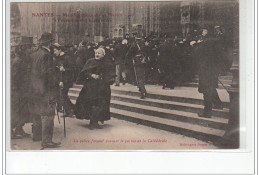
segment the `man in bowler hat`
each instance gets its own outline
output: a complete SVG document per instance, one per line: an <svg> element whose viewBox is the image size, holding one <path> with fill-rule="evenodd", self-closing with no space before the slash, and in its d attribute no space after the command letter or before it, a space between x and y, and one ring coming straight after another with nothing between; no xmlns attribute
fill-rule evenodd
<svg viewBox="0 0 260 175"><path fill-rule="evenodd" d="M30 112L38 122L34 122L34 126L33 131L35 130L39 131L40 126L42 134L39 138L35 138L35 142L40 138L42 142L42 149L47 148L53 148L57 147L62 143L56 143L52 141L53 136L54 122L55 108L57 100L57 96L59 93L59 86L57 86L57 82L55 79L54 69L55 69L53 61L53 56L50 52L50 47L52 43L55 39L54 40L52 33L43 33L39 41L40 45L39 49L31 55L31 68L30 73L31 77L30 90L31 97L30 104Z"/></svg>

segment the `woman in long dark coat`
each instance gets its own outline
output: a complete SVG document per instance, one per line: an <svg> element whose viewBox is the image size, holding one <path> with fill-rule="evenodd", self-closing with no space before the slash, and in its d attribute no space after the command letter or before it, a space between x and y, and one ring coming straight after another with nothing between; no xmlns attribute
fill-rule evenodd
<svg viewBox="0 0 260 175"><path fill-rule="evenodd" d="M111 91L110 86L111 82L113 83L115 75L114 63L110 59L105 56L105 49L100 48L95 51L95 58L88 59L79 75L77 82L83 84L84 86L78 97L75 108L75 114L78 119L85 119L90 120L89 128L92 129L96 128L100 129L102 128L98 123L98 121L102 122L110 120L110 107Z"/></svg>

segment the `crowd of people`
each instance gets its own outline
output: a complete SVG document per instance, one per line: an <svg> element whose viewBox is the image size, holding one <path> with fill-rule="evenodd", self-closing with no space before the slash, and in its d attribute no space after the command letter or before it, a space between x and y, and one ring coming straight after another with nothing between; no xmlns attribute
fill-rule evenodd
<svg viewBox="0 0 260 175"><path fill-rule="evenodd" d="M229 60L225 58L226 49L229 44L218 26L216 26L215 31L211 33L205 28L191 38L181 39L177 37L160 39L153 37L144 38L136 32L132 33L132 39L128 35L123 39L114 39L102 41L98 43L86 42L81 42L77 45L70 45L64 46L57 43L51 33L44 33L41 37L37 46L33 44L31 37L22 37L21 43L15 46L11 46L11 135L12 139L28 137L28 134L24 132L23 127L26 122L33 122L33 134L32 139L35 141L41 141L42 148L51 148L59 146L62 143L57 143L52 140L55 113L63 112L67 115L75 115L79 119L86 119L90 120L89 129L102 129L101 123L110 119L110 113L111 85L118 86L124 85L127 83L132 84L138 87L140 92L140 97L143 99L147 97L147 92L144 84L157 84L163 87L161 89L178 87L184 83L192 80L195 75L199 73L199 92L204 94L204 112L198 116L211 118L212 108L223 108L222 104L218 96L216 89L218 82L218 76L229 68L230 64ZM68 96L68 92L74 82L84 85L74 106Z"/></svg>

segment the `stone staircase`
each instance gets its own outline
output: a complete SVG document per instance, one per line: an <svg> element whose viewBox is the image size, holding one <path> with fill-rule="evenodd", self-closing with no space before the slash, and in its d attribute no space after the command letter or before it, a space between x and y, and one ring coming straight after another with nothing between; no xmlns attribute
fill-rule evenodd
<svg viewBox="0 0 260 175"><path fill-rule="evenodd" d="M112 95L111 102L111 116L115 118L124 120L147 126L180 134L205 141L213 142L218 142L224 134L228 122L229 110L229 98L225 89L217 89L221 99L224 103L224 110L213 109L213 118L204 118L198 117L197 113L203 111L203 101L202 94L197 93L197 88L191 87L176 87L175 89L163 90L161 86L155 85L147 85L146 87L148 94L147 99L140 99L140 94L136 86L127 84L124 86L117 87L115 86L111 86ZM70 89L69 96L72 102L75 103L80 91L81 91L82 85L78 85L74 84L73 88Z"/></svg>

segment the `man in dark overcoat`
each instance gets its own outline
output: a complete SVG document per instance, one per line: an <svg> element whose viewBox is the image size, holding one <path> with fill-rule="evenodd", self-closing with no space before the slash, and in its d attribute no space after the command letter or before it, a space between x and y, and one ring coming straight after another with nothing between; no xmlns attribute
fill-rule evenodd
<svg viewBox="0 0 260 175"><path fill-rule="evenodd" d="M86 62L88 53L88 51L86 47L86 42L81 42L79 45L79 47L76 53L75 52L76 58L76 64L78 71L77 75L79 74L83 67Z"/></svg>
<svg viewBox="0 0 260 175"><path fill-rule="evenodd" d="M145 88L145 77L146 61L145 44L141 37L138 37L138 33L134 31L133 36L135 36L135 40L132 44L127 53L126 58L127 59L132 59L135 73L136 77L137 87L138 85L139 90L141 93L141 99L143 99L146 97L147 93L147 92Z"/></svg>
<svg viewBox="0 0 260 175"><path fill-rule="evenodd" d="M22 38L21 43L17 46L12 48L14 48L15 49L12 55L11 60L11 138L14 139L21 138L29 136L29 134L25 133L23 129L23 127L27 121L28 123L30 119L30 116L28 106L28 77L27 70L28 64L27 60L28 60L29 53L33 45L33 39L32 37L28 37L22 36Z"/></svg>
<svg viewBox="0 0 260 175"><path fill-rule="evenodd" d="M213 104L214 104L214 108L222 108L222 103L220 99L216 90L216 89L218 85L218 78L220 71L220 63L218 51L216 47L216 39L212 37L210 38L208 35L208 30L204 29L203 28L202 34L202 38L198 41L199 45L198 47L199 61L200 62L199 69L199 85L198 92L203 93L204 103L204 112L199 114L200 117L209 118L211 117Z"/></svg>
<svg viewBox="0 0 260 175"><path fill-rule="evenodd" d="M178 83L178 79L177 79L180 75L179 76L180 69L180 65L179 61L181 56L179 47L172 41L170 40L166 40L162 45L160 48L160 54L159 59L160 57L160 62L162 70L162 79L163 89L165 89L167 87L173 89Z"/></svg>
<svg viewBox="0 0 260 175"><path fill-rule="evenodd" d="M39 130L38 126L42 128L42 139L41 137L42 143L41 142L42 148L53 148L58 146L62 143L57 143L53 142L54 117L55 113L55 108L57 101L57 96L59 91L55 77L54 71L55 67L53 61L53 56L50 52L50 48L51 44L54 41L53 34L45 32L47 33L43 33L39 41L40 45L39 50L31 54L30 79L30 85L29 89L30 93L30 101L29 108L32 115L36 118L40 119L40 123L37 122L33 124L35 128L32 130Z"/></svg>

